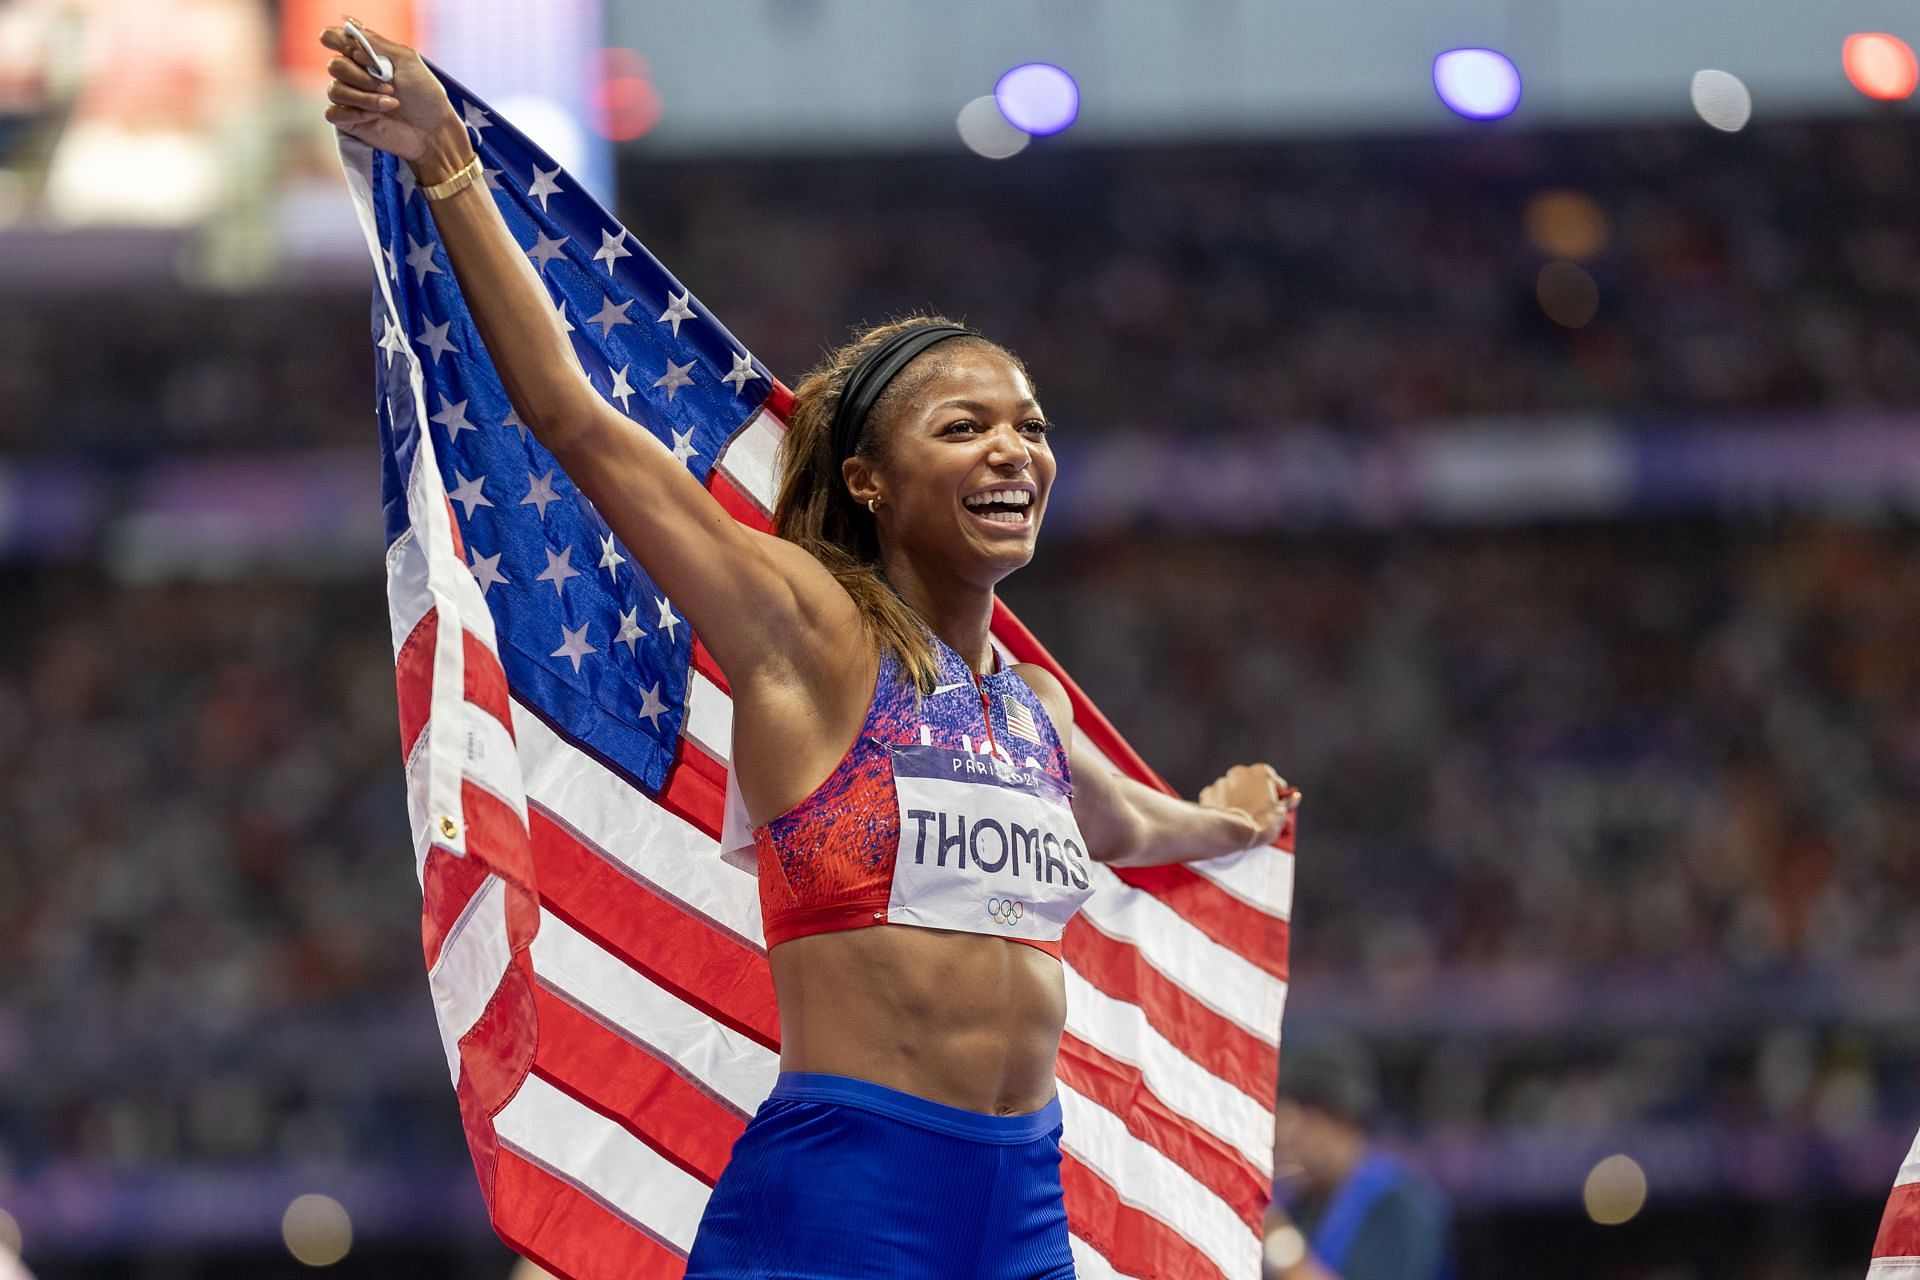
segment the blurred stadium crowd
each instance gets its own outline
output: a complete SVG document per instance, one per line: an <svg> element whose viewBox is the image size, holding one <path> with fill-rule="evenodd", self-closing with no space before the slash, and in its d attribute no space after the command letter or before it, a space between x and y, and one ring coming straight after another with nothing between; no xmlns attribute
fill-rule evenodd
<svg viewBox="0 0 1920 1280"><path fill-rule="evenodd" d="M1680 1136L1666 1186L1765 1196L1786 1189L1880 1195L1920 1103L1920 1043L1902 1025L1920 970L1920 938L1906 923L1920 889L1920 533L1904 522L1724 521L1705 513L1648 524L1336 533L1309 539L1092 539L1048 547L1006 596L1148 758L1188 794L1235 760L1272 758L1304 791L1292 1018L1366 1033L1386 1062L1390 1129L1470 1202L1522 1203L1539 1194L1538 1167L1487 1153L1644 1131ZM929 158L632 165L623 216L769 365L794 378L853 321L924 306L964 317L1027 357L1070 457L1076 432L1412 429L1462 416L1581 412L1662 417L1910 407L1920 400L1920 247L1912 123L1772 124L1734 137L1671 129L1054 154L1040 183L1017 166ZM0 1076L0 1179L67 1162L119 1166L320 1151L356 1158L462 1156L420 967L378 563L359 580L130 585L98 567L14 565L0 597ZM356 449L375 484L366 303L355 279L340 289L227 298L156 290L41 295L0 313L0 450L17 457L80 450L125 463L183 451ZM1591 322L1569 328L1542 310L1539 269L1576 261L1601 299Z"/></svg>

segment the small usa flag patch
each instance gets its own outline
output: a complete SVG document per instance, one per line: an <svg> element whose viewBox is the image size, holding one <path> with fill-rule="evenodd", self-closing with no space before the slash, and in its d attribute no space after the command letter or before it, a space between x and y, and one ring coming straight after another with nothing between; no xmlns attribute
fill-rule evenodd
<svg viewBox="0 0 1920 1280"><path fill-rule="evenodd" d="M1014 736L1035 744L1041 744L1042 740L1033 714L1021 701L1009 699L1004 702L1009 732Z"/></svg>

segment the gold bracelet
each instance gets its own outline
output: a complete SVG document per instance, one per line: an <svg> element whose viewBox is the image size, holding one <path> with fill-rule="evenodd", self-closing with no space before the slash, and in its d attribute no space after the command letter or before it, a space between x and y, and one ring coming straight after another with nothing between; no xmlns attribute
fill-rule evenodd
<svg viewBox="0 0 1920 1280"><path fill-rule="evenodd" d="M437 201L445 199L464 189L483 176L484 169L480 158L476 153L469 162L443 182L430 186L418 186L419 193L431 201Z"/></svg>

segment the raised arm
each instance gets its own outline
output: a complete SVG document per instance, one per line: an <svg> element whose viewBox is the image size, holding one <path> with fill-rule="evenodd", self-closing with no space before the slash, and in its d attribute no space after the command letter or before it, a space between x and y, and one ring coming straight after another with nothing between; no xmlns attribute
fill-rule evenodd
<svg viewBox="0 0 1920 1280"><path fill-rule="evenodd" d="M1235 766L1203 790L1197 803L1173 796L1087 761L1075 759L1073 813L1095 861L1118 866L1146 866L1207 859L1272 843L1299 802L1301 794L1265 764ZM1072 705L1063 685L1046 669L1023 663L1018 669L1047 708L1051 720L1072 752Z"/></svg>
<svg viewBox="0 0 1920 1280"><path fill-rule="evenodd" d="M587 381L529 259L515 240L482 181L429 206L456 279L515 411L694 626L734 685L752 684L764 675L787 680L796 665L835 669L829 657L858 642L860 624L854 604L829 573L799 547L746 528L731 517L657 439L606 403ZM391 82L377 81L359 44L341 28L329 27L320 41L334 53L327 119L344 132L410 163L421 187L440 184L460 171L475 154L442 84L413 49L368 32L376 49L394 62Z"/></svg>

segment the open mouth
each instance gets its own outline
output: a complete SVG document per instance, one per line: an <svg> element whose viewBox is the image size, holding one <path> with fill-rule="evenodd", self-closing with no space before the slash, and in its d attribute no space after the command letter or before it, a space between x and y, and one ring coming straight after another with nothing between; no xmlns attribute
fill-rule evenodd
<svg viewBox="0 0 1920 1280"><path fill-rule="evenodd" d="M1013 526L1023 526L1031 521L1034 493L1027 488L1005 488L985 491L967 496L963 501L969 512L991 523Z"/></svg>

